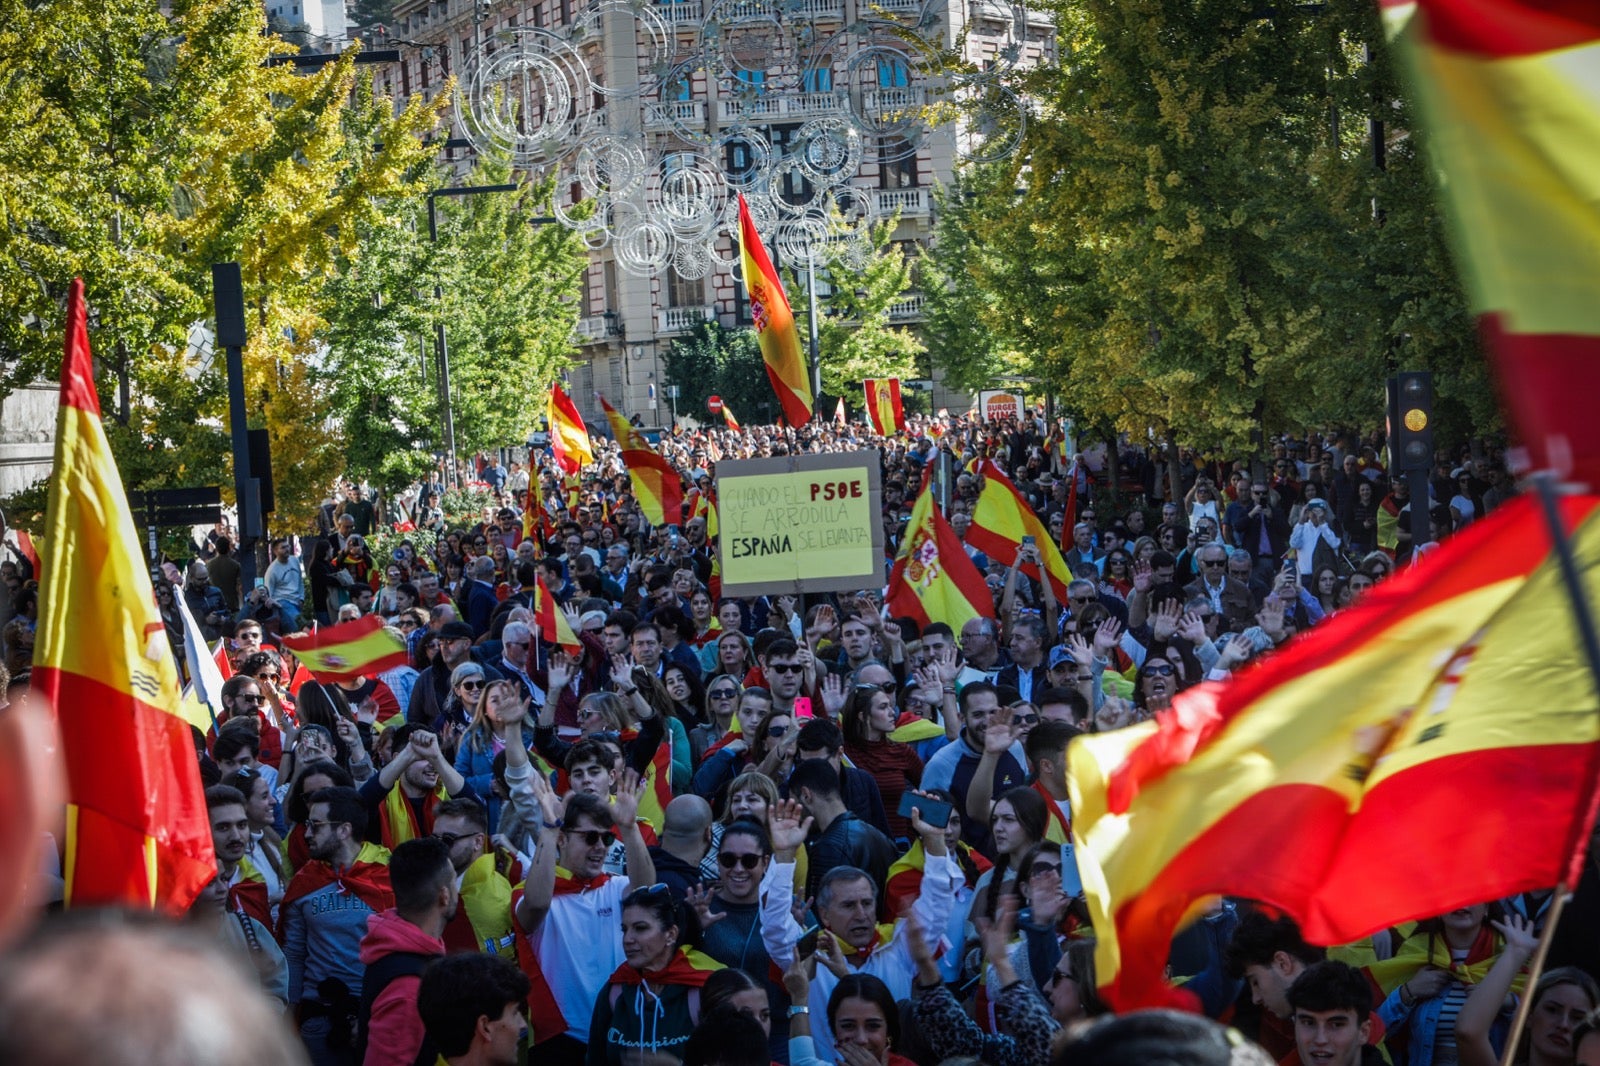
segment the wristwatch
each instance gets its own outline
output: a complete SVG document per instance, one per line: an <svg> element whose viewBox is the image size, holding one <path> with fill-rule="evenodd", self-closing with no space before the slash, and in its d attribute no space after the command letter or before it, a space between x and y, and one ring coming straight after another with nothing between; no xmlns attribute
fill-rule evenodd
<svg viewBox="0 0 1600 1066"><path fill-rule="evenodd" d="M787 1010L787 1018L792 1019L801 1015L809 1015L810 1011L809 1006L803 1005L790 1005Z"/></svg>

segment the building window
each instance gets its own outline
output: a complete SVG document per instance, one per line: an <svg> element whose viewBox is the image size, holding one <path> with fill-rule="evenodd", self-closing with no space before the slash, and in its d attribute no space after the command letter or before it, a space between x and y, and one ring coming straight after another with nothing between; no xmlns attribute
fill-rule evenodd
<svg viewBox="0 0 1600 1066"><path fill-rule="evenodd" d="M877 63L878 75L878 83L880 88L904 88L909 87L910 77L909 67L904 60L896 58L879 59Z"/></svg>
<svg viewBox="0 0 1600 1066"><path fill-rule="evenodd" d="M807 70L803 76L802 91L808 93L827 93L833 90L832 74L830 60L824 58L817 67Z"/></svg>
<svg viewBox="0 0 1600 1066"><path fill-rule="evenodd" d="M703 279L684 279L674 270L668 272L668 306L677 308L700 307L705 305L705 288Z"/></svg>
<svg viewBox="0 0 1600 1066"><path fill-rule="evenodd" d="M887 190L892 189L915 188L918 184L918 159L916 151L901 138L885 138L880 143L880 158L886 160L880 164L880 188Z"/></svg>
<svg viewBox="0 0 1600 1066"><path fill-rule="evenodd" d="M766 74L766 70L738 70L736 74L740 92L748 89L759 95L764 93L764 85Z"/></svg>

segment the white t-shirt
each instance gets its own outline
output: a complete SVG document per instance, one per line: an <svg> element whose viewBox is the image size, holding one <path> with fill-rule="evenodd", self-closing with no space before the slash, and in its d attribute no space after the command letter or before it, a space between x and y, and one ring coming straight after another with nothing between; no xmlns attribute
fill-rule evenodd
<svg viewBox="0 0 1600 1066"><path fill-rule="evenodd" d="M631 889L627 877L612 877L599 887L585 892L556 895L541 924L530 936L530 943L552 995L568 1025L567 1035L587 1043L593 1008L609 978L624 961L621 934L621 902Z"/></svg>

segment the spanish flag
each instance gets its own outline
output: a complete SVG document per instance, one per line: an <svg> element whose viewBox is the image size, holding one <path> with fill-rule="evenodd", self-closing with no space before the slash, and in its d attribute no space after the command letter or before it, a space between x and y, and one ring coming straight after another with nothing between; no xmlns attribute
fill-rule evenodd
<svg viewBox="0 0 1600 1066"><path fill-rule="evenodd" d="M1259 665L1223 683L1189 689L1152 722L1071 741L1068 778L1078 867L1098 934L1097 972L1103 991L1119 1011L1161 1003L1168 944L1194 902L1215 893L1260 900L1296 918L1310 943L1345 944L1392 925L1523 891L1573 883L1590 830L1600 763L1600 711L1547 529L1536 501L1522 496L1494 512ZM1590 599L1600 590L1600 497L1570 497L1561 502Z"/></svg>
<svg viewBox="0 0 1600 1066"><path fill-rule="evenodd" d="M901 396L901 384L899 378L869 378L863 382L866 412L875 432L883 437L905 432L906 425Z"/></svg>
<svg viewBox="0 0 1600 1066"><path fill-rule="evenodd" d="M917 498L890 576L888 605L894 616L915 618L921 628L942 621L958 633L968 620L979 617L994 619L993 600L984 581L957 536L939 510L933 498L930 478Z"/></svg>
<svg viewBox="0 0 1600 1066"><path fill-rule="evenodd" d="M552 447L557 465L569 475L575 476L594 459L591 445L584 421L572 400L558 384L553 384L548 403L547 416Z"/></svg>
<svg viewBox="0 0 1600 1066"><path fill-rule="evenodd" d="M1595 279L1600 277L1600 106L1593 73L1600 68L1600 5L1577 0L1382 0L1385 25L1407 61L1453 229L1467 296L1485 335L1517 439L1530 450L1533 468L1571 469L1571 480L1600 485L1600 420L1594 419L1590 397L1600 379L1600 303L1595 300Z"/></svg>
<svg viewBox="0 0 1600 1066"><path fill-rule="evenodd" d="M574 654L582 649L582 644L572 629L565 615L546 585L542 575L537 578L535 597L535 617L540 637L550 645Z"/></svg>
<svg viewBox="0 0 1600 1066"><path fill-rule="evenodd" d="M722 413L724 417L727 428L731 431L736 433L741 432L741 427L739 423L728 405L724 402L722 406Z"/></svg>
<svg viewBox="0 0 1600 1066"><path fill-rule="evenodd" d="M324 683L351 681L407 663L406 645L387 632L380 616L370 614L352 621L282 638L283 645L293 651L313 677Z"/></svg>
<svg viewBox="0 0 1600 1066"><path fill-rule="evenodd" d="M217 872L211 832L190 725L180 716L180 684L135 526L102 425L87 334L83 282L76 278L70 287L54 461L47 512L41 604L33 666L33 689L54 711L61 734L67 789L64 880L66 905L116 904L183 912Z"/></svg>
<svg viewBox="0 0 1600 1066"><path fill-rule="evenodd" d="M813 401L808 366L793 314L779 278L757 232L742 193L739 197L739 221L743 279L749 296L750 311L769 379L780 401L784 417L794 428L803 425L811 419Z"/></svg>
<svg viewBox="0 0 1600 1066"><path fill-rule="evenodd" d="M542 557L543 552L541 515L547 520L548 516L544 511L540 482L540 470L530 462L529 481L524 503L524 511L522 517L522 539L530 541L534 544L535 558Z"/></svg>
<svg viewBox="0 0 1600 1066"><path fill-rule="evenodd" d="M708 540L718 537L719 532L719 520L716 502L714 496L701 492L696 495L691 507L690 518L703 517L706 522L706 533Z"/></svg>
<svg viewBox="0 0 1600 1066"><path fill-rule="evenodd" d="M601 396L601 402L614 436L621 448L621 455L641 510L652 525L661 526L680 523L683 512L683 482L673 465L651 448L647 440L617 411Z"/></svg>
<svg viewBox="0 0 1600 1066"><path fill-rule="evenodd" d="M1010 567L1016 564L1023 536L1032 536L1043 561L1058 606L1066 604L1066 588L1072 578L1060 551L1051 539L1046 528L1010 480L992 460L984 460L978 467L985 481L972 514L972 522L967 534L967 542L990 557ZM1021 569L1031 579L1040 580L1039 566L1030 562Z"/></svg>

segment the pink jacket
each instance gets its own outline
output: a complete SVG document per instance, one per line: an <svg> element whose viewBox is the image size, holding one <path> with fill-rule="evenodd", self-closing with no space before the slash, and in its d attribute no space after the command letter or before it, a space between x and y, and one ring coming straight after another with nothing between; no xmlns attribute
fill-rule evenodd
<svg viewBox="0 0 1600 1066"><path fill-rule="evenodd" d="M420 976L404 976L392 980L373 1003L364 1066L411 1066L423 1045L425 1030L416 1006ZM360 944L359 957L363 965L370 965L385 956L398 951L445 956L446 947L442 939L430 936L417 926L399 916L395 909L391 908L368 918L368 932Z"/></svg>

